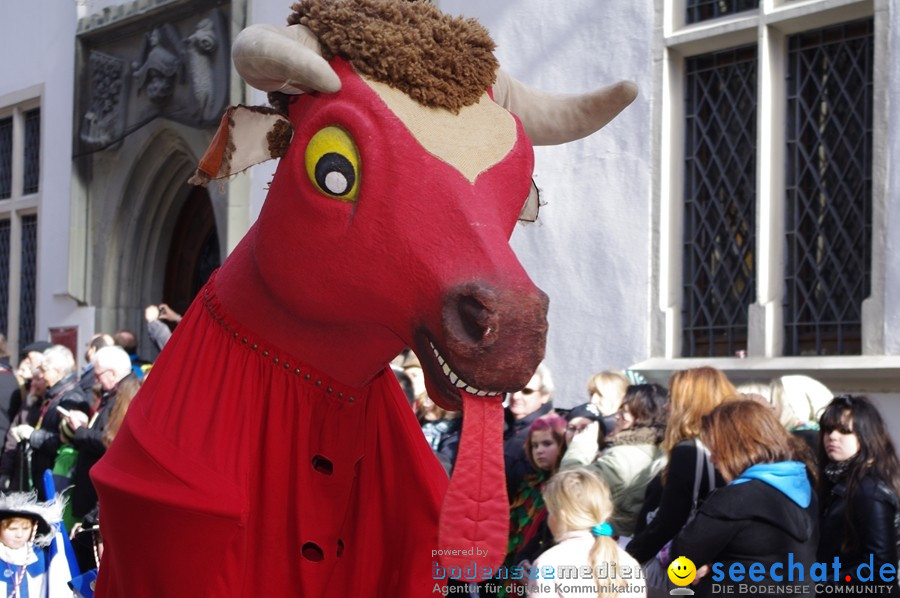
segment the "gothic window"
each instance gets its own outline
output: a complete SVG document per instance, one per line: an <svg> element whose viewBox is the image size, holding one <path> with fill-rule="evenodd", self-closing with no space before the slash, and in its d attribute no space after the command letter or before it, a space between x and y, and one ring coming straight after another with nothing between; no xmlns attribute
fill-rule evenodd
<svg viewBox="0 0 900 598"><path fill-rule="evenodd" d="M876 98L873 81L878 17L869 2L847 2L840 11L831 10L828 0L766 3L755 0L657 0L663 19L661 174L661 296L667 324L656 330L667 357L857 355L864 353L866 324L862 303L873 295L873 253L884 250L873 215L874 198ZM884 317L881 313L869 312L868 318Z"/></svg>
<svg viewBox="0 0 900 598"><path fill-rule="evenodd" d="M686 108L685 155L683 306L683 351L686 356L730 356L747 346L747 310L755 296L755 272L754 267L756 175L756 47L752 46L734 50L722 51L689 58L686 64L685 104Z"/></svg>
<svg viewBox="0 0 900 598"><path fill-rule="evenodd" d="M686 7L687 12L686 17L686 23L695 23L757 8L759 5L759 0L688 0Z"/></svg>
<svg viewBox="0 0 900 598"><path fill-rule="evenodd" d="M870 294L871 263L872 177L873 24L872 19L794 35L789 40L786 238L785 355L860 354L861 350L862 301Z"/></svg>
<svg viewBox="0 0 900 598"><path fill-rule="evenodd" d="M41 112L37 100L5 107L0 106L0 332L7 336L10 353L14 354L17 349L35 340L37 278L38 220L37 212L40 199L41 158L40 131Z"/></svg>

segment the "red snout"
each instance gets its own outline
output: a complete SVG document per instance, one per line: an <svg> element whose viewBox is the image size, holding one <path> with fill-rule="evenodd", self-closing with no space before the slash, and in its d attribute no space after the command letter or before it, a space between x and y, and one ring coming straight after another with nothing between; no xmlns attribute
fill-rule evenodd
<svg viewBox="0 0 900 598"><path fill-rule="evenodd" d="M436 372L444 384L481 396L517 390L526 384L543 357L548 327L546 317L549 301L547 295L535 287L521 288L498 288L482 282L472 282L457 286L445 294L442 312L442 338L431 339L431 350L441 371Z"/></svg>

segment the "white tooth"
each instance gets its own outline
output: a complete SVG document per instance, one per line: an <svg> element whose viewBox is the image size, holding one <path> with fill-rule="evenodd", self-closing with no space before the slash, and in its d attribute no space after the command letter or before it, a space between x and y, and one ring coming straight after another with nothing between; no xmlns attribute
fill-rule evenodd
<svg viewBox="0 0 900 598"><path fill-rule="evenodd" d="M462 389L469 393L480 397L491 396L496 396L502 393L479 390L469 385L464 381L454 372L450 368L446 361L435 346L433 342L429 341L431 347L435 356L445 375L455 387Z"/></svg>

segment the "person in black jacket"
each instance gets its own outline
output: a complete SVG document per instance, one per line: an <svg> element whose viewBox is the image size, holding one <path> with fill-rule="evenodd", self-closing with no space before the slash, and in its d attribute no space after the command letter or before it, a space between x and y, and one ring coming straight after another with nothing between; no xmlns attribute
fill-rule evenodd
<svg viewBox="0 0 900 598"><path fill-rule="evenodd" d="M114 341L111 335L103 333L98 333L92 336L86 347L84 357L87 364L81 374L79 383L86 397L93 397L93 388L96 381L95 373L93 363L93 358L97 351L101 348L114 345Z"/></svg>
<svg viewBox="0 0 900 598"><path fill-rule="evenodd" d="M661 481L648 484L648 494L645 498L645 504L650 494L658 495L658 506L653 509L642 508L641 513L645 518L646 526L637 525L639 530L625 548L638 562L650 567L654 559L665 568L668 564L664 549L688 520L695 505L700 503L715 488L724 483L719 473L713 469L711 476L707 450L698 440L701 418L719 404L739 398L739 394L723 372L713 367L705 366L676 372L669 382L670 403L666 429L662 446L667 450L668 463L661 475ZM698 460L701 464L699 484L695 485Z"/></svg>
<svg viewBox="0 0 900 598"><path fill-rule="evenodd" d="M529 428L534 421L541 417L553 413L552 393L554 389L549 368L542 362L526 386L522 389L510 395L505 411L505 427L503 445L507 490L507 495L511 502L525 476L536 472L526 455L525 445Z"/></svg>
<svg viewBox="0 0 900 598"><path fill-rule="evenodd" d="M0 457L0 492L27 492L32 489L31 475L27 462L30 449L27 442L13 432L20 424L27 424L32 427L36 425L40 418L42 403L48 386L43 378L35 378L34 373L36 369L43 361L43 351L53 345L45 341L37 341L28 345L22 349L15 376L22 384L19 391L11 396L9 409L10 421L9 429L4 437L3 453Z"/></svg>
<svg viewBox="0 0 900 598"><path fill-rule="evenodd" d="M879 575L882 565L896 566L898 561L897 541L900 528L900 467L894 446L877 409L867 397L843 395L836 398L827 406L820 419L820 433L818 445L821 478L820 495L822 505L822 533L818 549L818 560L831 562L838 556L841 564L840 581L849 576L855 583L860 577L859 565L866 564L861 573L868 576L869 565L874 578L870 583L880 585L879 593L898 594L895 569L893 580L882 579Z"/></svg>
<svg viewBox="0 0 900 598"><path fill-rule="evenodd" d="M810 572L815 561L818 536L817 506L811 481L813 474L797 453L798 447L768 407L751 400L740 400L720 405L702 419L700 435L727 485L712 492L700 507L695 516L677 535L672 546L672 558L683 556L689 559L700 569L695 593L699 596L731 594L814 596L816 583L810 580ZM746 574L740 579L731 578L730 573L734 564L740 564ZM752 579L748 574L755 563L757 573L762 579ZM796 568L789 563L800 563L802 567L802 582ZM781 563L774 577L770 573L775 563ZM741 583L756 587L741 591Z"/></svg>
<svg viewBox="0 0 900 598"><path fill-rule="evenodd" d="M35 378L43 378L48 387L42 403L40 419L34 427L27 424L20 424L13 429L13 434L19 439L28 440L32 451L31 465L32 481L38 492L39 500L44 501L54 498L47 495L43 481L44 470L53 468L57 453L62 443L60 436L61 408L68 411L78 410L89 416L91 412L90 403L80 387L74 357L69 349L61 345L55 345L43 352L43 363L35 370Z"/></svg>
<svg viewBox="0 0 900 598"><path fill-rule="evenodd" d="M120 395L128 394L132 398L140 387L140 382L133 373L130 356L118 346L107 346L97 350L92 359L97 381L102 390L99 406L95 415L89 419L79 411L73 411L64 419L73 433L71 442L78 452L73 479L74 484L70 500L72 516L81 521L98 506L97 494L89 475L90 470L105 453L107 447L104 441L104 434L111 415ZM91 543L85 541L85 537L81 536L73 544L81 570L93 567L94 556Z"/></svg>
<svg viewBox="0 0 900 598"><path fill-rule="evenodd" d="M22 388L14 372L10 362L5 335L0 332L0 437L5 437L10 425L10 421L14 418L21 404Z"/></svg>
<svg viewBox="0 0 900 598"><path fill-rule="evenodd" d="M97 381L102 390L99 406L94 416L89 418L79 411L72 412L64 419L73 433L71 442L78 451L74 477L74 488L71 499L72 515L80 519L96 506L97 496L87 472L107 450L103 442L103 433L117 398L117 392L129 376L136 378L133 373L130 357L124 350L116 346L107 346L97 350L92 360Z"/></svg>

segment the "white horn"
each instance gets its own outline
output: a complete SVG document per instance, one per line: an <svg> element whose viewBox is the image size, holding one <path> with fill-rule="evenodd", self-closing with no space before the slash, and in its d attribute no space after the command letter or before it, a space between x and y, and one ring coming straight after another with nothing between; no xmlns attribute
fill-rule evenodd
<svg viewBox="0 0 900 598"><path fill-rule="evenodd" d="M630 81L622 81L595 91L578 95L566 95L552 94L531 88L515 79L500 69L497 73L497 81L493 88L495 101L502 106L519 117L527 134L534 145L553 145L565 143L588 136L606 125L636 98L638 91L636 84Z"/></svg>
<svg viewBox="0 0 900 598"><path fill-rule="evenodd" d="M321 54L321 47L315 35L303 25L278 26L259 24L250 26L239 33L234 42L232 50L233 62L240 76L251 86L266 92L278 91L290 94L298 94L313 91L336 93L341 87L340 79Z"/></svg>

